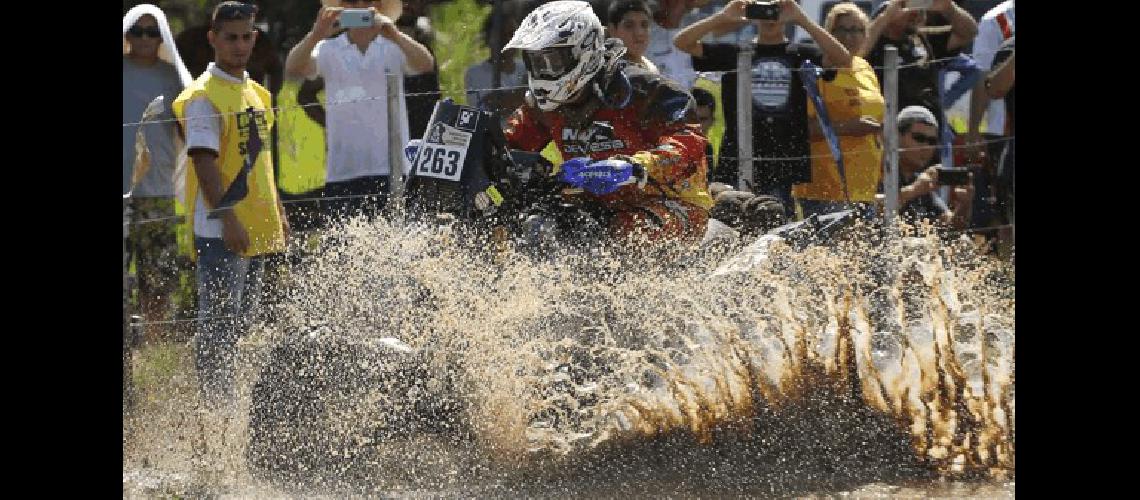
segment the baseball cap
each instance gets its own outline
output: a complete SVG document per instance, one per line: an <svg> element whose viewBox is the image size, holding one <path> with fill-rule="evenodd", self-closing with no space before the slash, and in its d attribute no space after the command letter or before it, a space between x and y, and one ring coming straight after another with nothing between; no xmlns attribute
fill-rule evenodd
<svg viewBox="0 0 1140 500"><path fill-rule="evenodd" d="M904 108L900 111L896 119L900 123L906 120L910 120L924 123L933 127L938 127L938 123L932 112L923 106L913 105Z"/></svg>

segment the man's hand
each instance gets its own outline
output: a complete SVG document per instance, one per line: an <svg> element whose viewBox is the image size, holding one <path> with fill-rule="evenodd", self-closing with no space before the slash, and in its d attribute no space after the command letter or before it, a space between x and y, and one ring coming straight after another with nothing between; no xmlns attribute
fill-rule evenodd
<svg viewBox="0 0 1140 500"><path fill-rule="evenodd" d="M881 15L885 21L889 23L894 21L901 17L908 15L912 10L905 6L905 0L888 0L887 6Z"/></svg>
<svg viewBox="0 0 1140 500"><path fill-rule="evenodd" d="M374 7L370 7L374 17L374 24L372 28L369 28L371 36L374 33L390 40L395 40L400 34L400 33L393 20L382 14Z"/></svg>
<svg viewBox="0 0 1140 500"><path fill-rule="evenodd" d="M223 240L227 249L238 254L242 254L249 248L249 239L248 234L244 227L237 218L233 210L225 210L223 217Z"/></svg>
<svg viewBox="0 0 1140 500"><path fill-rule="evenodd" d="M975 192L973 178L973 174L969 173L967 184L960 186L954 186L950 191L948 203L953 215L948 223L958 229L965 229L969 226L972 213L972 204Z"/></svg>
<svg viewBox="0 0 1140 500"><path fill-rule="evenodd" d="M953 2L950 0L933 0L931 10L946 14L953 8Z"/></svg>
<svg viewBox="0 0 1140 500"><path fill-rule="evenodd" d="M337 22L340 13L344 8L323 6L319 11L310 34L316 40L322 40L331 36L338 30Z"/></svg>
<svg viewBox="0 0 1140 500"><path fill-rule="evenodd" d="M279 201L278 205L278 209L283 233L283 238L287 243L291 232L291 228L283 206Z"/></svg>
<svg viewBox="0 0 1140 500"><path fill-rule="evenodd" d="M937 167L931 166L918 176L914 183L910 185L914 197L919 197L930 193L939 187L937 183L938 174Z"/></svg>
<svg viewBox="0 0 1140 500"><path fill-rule="evenodd" d="M780 9L778 22L788 22L802 26L808 19L800 4L794 0L775 0Z"/></svg>
<svg viewBox="0 0 1140 500"><path fill-rule="evenodd" d="M739 27L743 26L751 21L745 15L747 4L752 3L748 0L732 0L719 12L715 15L718 19L718 24Z"/></svg>

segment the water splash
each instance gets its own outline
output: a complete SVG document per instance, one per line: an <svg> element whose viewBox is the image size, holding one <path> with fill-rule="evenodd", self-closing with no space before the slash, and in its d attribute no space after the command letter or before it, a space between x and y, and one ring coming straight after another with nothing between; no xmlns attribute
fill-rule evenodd
<svg viewBox="0 0 1140 500"><path fill-rule="evenodd" d="M583 252L527 257L490 238L475 238L456 227L378 223L354 223L327 237L323 251L290 272L289 295L273 310L275 319L242 340L242 403L221 419L196 408L192 394L151 409L172 432L164 435L142 423L126 450L132 466L196 474L200 481L237 487L272 488L246 468L250 395L283 340L306 339L315 349L301 348L278 379L295 385L273 387L285 397L315 396L310 419L292 445L322 457L301 468L368 484L366 491L393 493L409 487L461 492L479 484L510 484L536 477L566 480L572 489L608 470L611 474L669 474L699 483L698 493L742 487L757 470L790 474L798 480L841 476L856 471L913 471L912 477L1012 479L1013 472L1013 327L1012 270L979 257L959 243L946 244L933 235L884 241L852 238L832 247L814 247L797 252L778 242L764 248L764 261L756 266L743 257L712 277L713 261L684 266L655 252L630 253L605 247ZM168 383L185 389L192 381L183 376ZM662 463L652 456L669 456L682 465ZM723 476L723 483L700 482Z"/></svg>

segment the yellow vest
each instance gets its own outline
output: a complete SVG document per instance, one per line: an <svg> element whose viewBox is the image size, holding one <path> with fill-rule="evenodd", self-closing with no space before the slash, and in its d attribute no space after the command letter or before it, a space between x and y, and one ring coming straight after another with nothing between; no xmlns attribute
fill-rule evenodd
<svg viewBox="0 0 1140 500"><path fill-rule="evenodd" d="M277 185L283 192L296 195L311 192L324 186L326 178L326 147L325 130L308 116L303 108L298 106L297 99L301 85L298 80L286 79L277 95L278 109L277 123L278 139L278 170ZM322 104L325 100L320 98L325 93L322 91L317 95Z"/></svg>
<svg viewBox="0 0 1140 500"><path fill-rule="evenodd" d="M875 73L867 61L859 57L852 57L852 69L840 69L832 83L820 80L819 89L830 118L833 123L870 115L882 124L885 105ZM853 136L839 135L839 142L843 157L848 190L851 201L872 202L882 173L882 147L875 135ZM793 186L794 197L816 200L844 201L843 193L837 165L824 138L811 141L811 156L812 182ZM809 119L816 120L817 113L813 103L809 100Z"/></svg>
<svg viewBox="0 0 1140 500"><path fill-rule="evenodd" d="M272 170L269 132L274 120L270 92L250 78L244 83L234 83L215 77L207 70L179 95L172 104L175 115L185 129L185 108L187 103L200 96L205 96L222 115L223 126L218 162L224 189L228 189L243 166L248 135L247 108L252 107L258 111L257 129L262 141L262 148L248 176L248 195L234 205L235 214L248 233L250 244L243 256L247 257L285 251L285 245L281 219L284 215L278 211L278 197ZM186 199L189 206L187 211L188 227L193 229L195 213L193 205L198 193L198 177L188 169L185 182ZM190 230L185 235L192 240L194 231ZM191 158L190 166L196 168Z"/></svg>

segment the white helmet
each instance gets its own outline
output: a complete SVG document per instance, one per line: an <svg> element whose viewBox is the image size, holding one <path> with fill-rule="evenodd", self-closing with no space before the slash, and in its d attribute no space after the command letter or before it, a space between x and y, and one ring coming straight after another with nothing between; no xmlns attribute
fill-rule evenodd
<svg viewBox="0 0 1140 500"><path fill-rule="evenodd" d="M558 0L540 6L523 19L511 40L504 47L504 51L514 48L521 49L529 76L529 86L541 110L550 111L574 97L587 86L604 65L605 53L603 26L587 2L578 0Z"/></svg>

